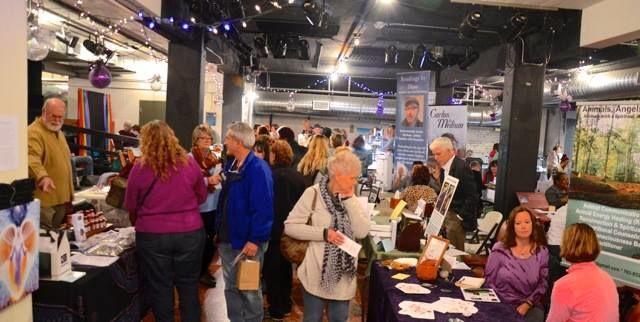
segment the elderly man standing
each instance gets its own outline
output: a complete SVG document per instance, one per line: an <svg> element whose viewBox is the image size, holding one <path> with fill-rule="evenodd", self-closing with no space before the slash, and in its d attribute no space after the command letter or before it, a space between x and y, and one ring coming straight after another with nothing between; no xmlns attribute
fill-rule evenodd
<svg viewBox="0 0 640 322"><path fill-rule="evenodd" d="M438 137L429 146L437 162L441 167L441 174L440 178L444 181L445 174L460 179L444 222L447 233L447 237L454 246L458 249L464 251L465 232L469 232L477 229L477 213L476 209L479 199L474 178L470 168L468 168L463 160L457 157L454 147L450 139L443 137Z"/></svg>
<svg viewBox="0 0 640 322"><path fill-rule="evenodd" d="M237 286L237 266L234 266L234 261L238 255L243 254L248 258L258 261L262 267L264 254L267 248L270 238L274 215L273 200L273 181L271 171L268 164L263 160L255 156L252 150L255 140L253 130L247 123L236 123L231 125L224 139L228 157L222 177L223 186L220 198L222 207L220 208L218 233L219 251L221 255L228 317L232 322L247 321L254 321L259 322L263 320L263 302L261 290L251 291L240 291Z"/></svg>
<svg viewBox="0 0 640 322"><path fill-rule="evenodd" d="M62 224L65 218L67 205L72 201L73 190L71 161L71 154L64 135L61 131L65 115L66 105L59 97L46 99L42 109L42 115L29 125L28 129L29 177L36 180L37 189L34 196L41 200L41 225L57 228Z"/></svg>

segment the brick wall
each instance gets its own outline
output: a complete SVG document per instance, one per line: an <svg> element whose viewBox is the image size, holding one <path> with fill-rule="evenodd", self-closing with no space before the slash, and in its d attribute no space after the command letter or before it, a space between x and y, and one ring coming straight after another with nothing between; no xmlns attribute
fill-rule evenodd
<svg viewBox="0 0 640 322"><path fill-rule="evenodd" d="M484 158L488 155L492 148L494 143L498 143L500 138L500 132L495 130L497 129L490 127L486 127L468 126L467 139L468 141L467 146L467 150L472 150L474 157Z"/></svg>

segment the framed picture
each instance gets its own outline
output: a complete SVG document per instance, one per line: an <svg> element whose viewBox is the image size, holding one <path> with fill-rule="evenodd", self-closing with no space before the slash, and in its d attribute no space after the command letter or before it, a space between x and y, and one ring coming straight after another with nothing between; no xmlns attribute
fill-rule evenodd
<svg viewBox="0 0 640 322"><path fill-rule="evenodd" d="M426 260L433 260L437 262L437 265L439 265L443 258L444 254L448 248L449 240L436 236L430 235L428 241L424 248L422 256L420 258L419 262Z"/></svg>

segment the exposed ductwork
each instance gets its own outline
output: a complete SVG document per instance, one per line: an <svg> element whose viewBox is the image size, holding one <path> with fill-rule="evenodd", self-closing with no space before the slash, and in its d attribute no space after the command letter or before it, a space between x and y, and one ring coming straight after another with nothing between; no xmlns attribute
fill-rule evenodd
<svg viewBox="0 0 640 322"><path fill-rule="evenodd" d="M571 95L574 99L587 99L591 98L604 99L624 98L638 96L640 95L640 68L633 68L631 69L591 74L585 73L580 73L567 85L567 94Z"/></svg>
<svg viewBox="0 0 640 322"><path fill-rule="evenodd" d="M296 94L290 99L289 93L285 93L262 91L258 91L259 98L254 101L254 113L257 115L267 115L271 114L280 115L298 115L307 117L334 118L361 120L371 120L392 122L395 121L396 109L396 99L384 99L384 113L381 117L376 114L378 101L377 97L356 97L329 95L311 94ZM488 126L495 127L500 126L500 120L501 112L497 113L495 121L492 121L490 115L494 111L487 108L474 107L476 108L469 108L468 119L468 124L476 126ZM329 102L329 110L318 110L313 108L315 102Z"/></svg>

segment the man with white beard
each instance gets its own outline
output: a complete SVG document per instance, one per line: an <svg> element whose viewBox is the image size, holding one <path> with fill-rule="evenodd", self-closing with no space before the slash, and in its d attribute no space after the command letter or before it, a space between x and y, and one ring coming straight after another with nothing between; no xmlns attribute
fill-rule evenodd
<svg viewBox="0 0 640 322"><path fill-rule="evenodd" d="M28 126L28 147L29 177L35 179L37 187L35 195L41 202L41 225L57 228L65 221L66 209L72 200L73 190L72 176L70 159L71 155L65 136L61 131L65 116L66 108L65 102L60 97L54 97L46 100L42 109L42 115Z"/></svg>

